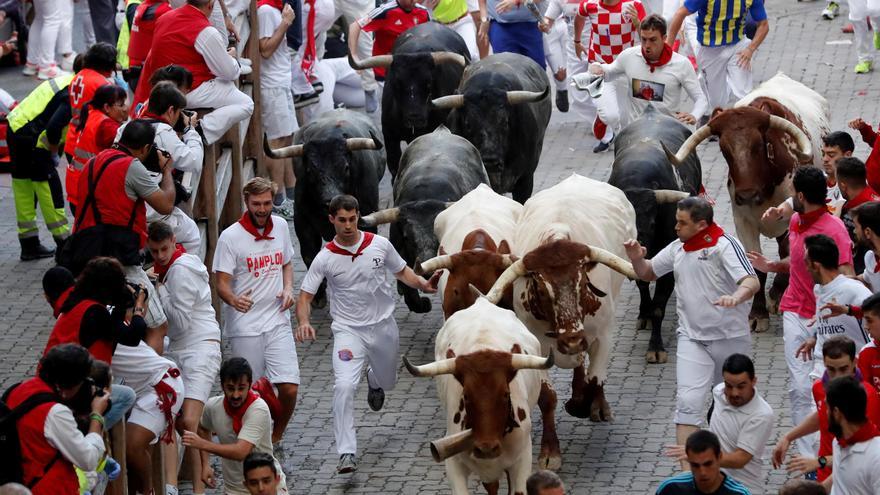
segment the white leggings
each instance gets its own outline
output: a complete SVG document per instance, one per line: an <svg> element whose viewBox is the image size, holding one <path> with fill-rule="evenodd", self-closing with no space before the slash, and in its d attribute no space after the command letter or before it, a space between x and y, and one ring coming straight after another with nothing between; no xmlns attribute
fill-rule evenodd
<svg viewBox="0 0 880 495"><path fill-rule="evenodd" d="M48 68L55 63L56 48L59 53L72 53L72 38L73 4L72 0L34 0L34 20L30 29L27 62L42 68Z"/></svg>

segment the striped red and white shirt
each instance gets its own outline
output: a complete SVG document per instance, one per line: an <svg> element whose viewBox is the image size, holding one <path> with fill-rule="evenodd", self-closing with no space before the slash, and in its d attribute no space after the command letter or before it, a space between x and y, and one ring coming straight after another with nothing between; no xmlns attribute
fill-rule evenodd
<svg viewBox="0 0 880 495"><path fill-rule="evenodd" d="M624 50L636 44L637 31L626 12L628 4L634 6L640 20L646 16L646 12L641 2L637 0L623 0L612 6L607 5L600 0L586 0L579 5L578 14L589 19L592 27L589 51L589 62L610 63Z"/></svg>

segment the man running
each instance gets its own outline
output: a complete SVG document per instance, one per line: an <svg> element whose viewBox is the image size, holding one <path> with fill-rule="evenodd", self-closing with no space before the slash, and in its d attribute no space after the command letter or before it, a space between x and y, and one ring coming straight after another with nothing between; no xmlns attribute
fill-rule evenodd
<svg viewBox="0 0 880 495"><path fill-rule="evenodd" d="M397 325L392 315L396 299L394 279L427 293L436 293L439 271L429 281L415 274L385 237L358 230L359 206L355 197L339 194L329 204L329 219L337 234L316 256L302 284L296 307L298 326L296 332L296 341L315 340L316 332L310 323L310 304L322 282L326 277L334 343L332 358L335 378L333 406L335 440L340 459L337 468L338 474L356 471L356 440L353 412L355 391L366 364L369 389L368 402L372 411L380 411L384 402L384 392L393 388L397 380L399 338Z"/></svg>

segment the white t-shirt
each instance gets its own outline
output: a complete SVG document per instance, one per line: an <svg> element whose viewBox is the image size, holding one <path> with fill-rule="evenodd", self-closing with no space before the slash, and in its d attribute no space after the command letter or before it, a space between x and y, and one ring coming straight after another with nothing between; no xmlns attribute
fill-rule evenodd
<svg viewBox="0 0 880 495"><path fill-rule="evenodd" d="M262 88L291 88L291 79L292 67L285 36L275 51L271 54L269 58L261 57L260 76L260 84ZM260 39L271 37L282 21L281 11L269 5L262 5L257 9L259 28L259 35Z"/></svg>
<svg viewBox="0 0 880 495"><path fill-rule="evenodd" d="M834 473L831 495L855 495L876 494L880 493L880 444L880 437L875 437L869 441L857 443L847 448L840 448L836 438L833 443Z"/></svg>
<svg viewBox="0 0 880 495"><path fill-rule="evenodd" d="M176 368L176 364L169 360L157 354L154 349L141 340L136 347L125 346L121 344L117 346L113 355L111 370L114 376L123 380L123 384L132 388L138 396L154 387L163 377L170 368Z"/></svg>
<svg viewBox="0 0 880 495"><path fill-rule="evenodd" d="M167 271L163 284L157 285L157 293L168 320L168 336L171 342L169 350L184 350L189 346L207 340L220 340L221 334L212 303L208 272L201 260L192 254L185 253L176 260Z"/></svg>
<svg viewBox="0 0 880 495"><path fill-rule="evenodd" d="M315 295L323 279L327 280L328 297L330 304L330 313L335 323L356 327L375 324L391 316L395 306L396 296L394 285L396 280L395 275L406 267L406 263L387 239L378 235L374 235L371 243L360 255L353 259L348 255L335 254L325 247L318 253L302 283L301 290ZM364 238L364 232L353 246L338 246L349 252L356 253Z"/></svg>
<svg viewBox="0 0 880 495"><path fill-rule="evenodd" d="M876 292L880 291L880 272L875 272L877 265L876 257L873 250L868 250L865 254L864 259L865 265L865 269L863 273L863 278L870 286L872 291Z"/></svg>
<svg viewBox="0 0 880 495"><path fill-rule="evenodd" d="M853 316L843 315L827 318L821 318L820 308L833 300L839 304L860 306L865 299L873 293L860 282L841 274L824 286L817 283L814 287L814 292L816 299L816 322L812 329L817 339L814 351L814 358L821 363L822 357L822 346L825 340L835 335L845 335L854 341L858 350L871 340L866 331L862 328L861 321Z"/></svg>
<svg viewBox="0 0 880 495"><path fill-rule="evenodd" d="M641 51L641 45L625 49L611 64L601 64L606 79L613 79L617 77L624 77L628 84L626 90L629 97L624 122L632 122L643 112L649 103L665 114L672 115L676 112L686 112L684 93L687 93L694 102L693 107L689 113L698 119L708 111L708 101L700 86L696 73L688 58L674 52L669 62L651 72Z"/></svg>
<svg viewBox="0 0 880 495"><path fill-rule="evenodd" d="M718 436L721 446L722 452L729 454L741 449L752 455L752 459L741 469L722 469L730 476L744 484L753 494L764 493L764 462L762 458L766 444L772 432L775 416L773 410L756 390L753 399L743 406L735 407L729 404L724 393L724 382L714 386L713 393L715 406L711 418L709 429Z"/></svg>
<svg viewBox="0 0 880 495"><path fill-rule="evenodd" d="M204 429L214 432L221 444L234 444L240 439L246 441L254 446L252 451L272 455L273 451L271 440L272 422L268 406L263 399L259 398L249 406L242 419L242 427L237 436L233 430L232 419L225 411L223 405L224 395L209 398L205 406L200 423ZM222 458L221 463L225 488L225 493L235 495L250 495L244 486L243 462ZM287 493L286 483L282 469L276 460L276 470L282 477L278 493Z"/></svg>
<svg viewBox="0 0 880 495"><path fill-rule="evenodd" d="M240 295L250 290L254 306L246 313L241 313L224 303L224 317L223 330L225 337L254 336L262 334L284 324L290 325L290 310L280 311L281 300L277 297L283 290L283 266L291 262L294 254L286 221L280 217L272 215L273 229L270 235L275 239L255 241L253 235L247 232L238 221L223 231L218 240L213 263L213 271L226 273L232 275L232 290L235 295Z"/></svg>
<svg viewBox="0 0 880 495"><path fill-rule="evenodd" d="M677 239L664 248L651 260L654 273L659 277L674 271L679 331L693 340L720 340L750 335L748 316L752 303L751 299L732 308L724 308L713 304L720 296L734 294L739 282L747 276L755 276L755 272L747 258L743 247L738 240L725 233L714 246L689 252L684 250L683 243Z"/></svg>

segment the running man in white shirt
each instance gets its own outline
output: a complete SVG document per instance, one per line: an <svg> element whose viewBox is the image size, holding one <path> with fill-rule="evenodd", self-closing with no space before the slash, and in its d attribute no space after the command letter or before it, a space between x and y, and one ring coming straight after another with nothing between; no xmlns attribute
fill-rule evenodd
<svg viewBox="0 0 880 495"><path fill-rule="evenodd" d="M751 340L748 316L753 295L759 288L759 282L740 242L723 231L713 220L712 206L703 198L690 197L678 202L675 231L679 237L650 260L645 259L646 249L635 240L629 240L624 245L637 275L641 280L652 281L670 272L674 272L676 281L675 291L679 324L677 352L676 433L676 444L684 445L689 435L699 429L705 415L703 411L706 399L713 386L722 382L722 364L729 355L739 353L747 355L751 354Z"/></svg>
<svg viewBox="0 0 880 495"><path fill-rule="evenodd" d="M880 292L880 255L880 220L880 202L870 202L861 205L850 211L854 226L854 231L858 242L864 244L868 249L864 256L864 270L858 277L871 288L872 292Z"/></svg>
<svg viewBox="0 0 880 495"><path fill-rule="evenodd" d="M721 444L721 466L724 472L744 484L753 495L757 495L765 492L763 459L763 452L772 431L775 420L773 409L758 393L755 386L757 381L753 362L749 357L742 354L732 354L725 361L722 368L724 381L713 388L714 407L711 416L709 430L716 434ZM683 461L687 458L684 445L676 445L668 449L667 455Z"/></svg>
<svg viewBox="0 0 880 495"><path fill-rule="evenodd" d="M357 200L350 195L338 195L329 204L329 219L337 234L316 256L302 284L296 307L298 324L296 335L297 341L314 340L317 333L310 323L311 302L322 282L326 278L334 342L332 358L335 378L333 406L335 441L340 458L337 473L348 473L356 470L356 437L354 425L354 395L365 365L369 387L368 402L372 411L379 411L383 406L386 390L391 390L397 382L399 338L396 322L392 314L396 303L395 280L427 293L436 293L440 272L427 280L415 274L386 238L358 230L359 208Z"/></svg>
<svg viewBox="0 0 880 495"><path fill-rule="evenodd" d="M880 431L876 425L870 421L866 413L868 392L856 377L841 377L831 381L826 389L829 429L835 437L833 445L833 457L834 461L832 475L822 483L832 495L880 494Z"/></svg>
<svg viewBox="0 0 880 495"><path fill-rule="evenodd" d="M814 365L811 377L815 380L822 377L825 371L821 349L827 339L835 335L845 335L856 343L858 350L872 340L863 327L860 319L848 314L832 316L825 307L829 304L844 306L860 306L872 293L864 284L841 273L837 265L839 258L839 249L831 238L822 234L818 234L806 238L804 243L805 249L805 260L807 268L815 283L814 292L816 299L816 315L807 327L814 333L800 347L797 352L798 356L805 360L814 359Z"/></svg>
<svg viewBox="0 0 880 495"><path fill-rule="evenodd" d="M281 409L280 416L275 419L272 435L275 458L285 458L280 442L295 407L300 375L289 310L294 303L293 288L293 250L287 223L283 218L271 215L276 185L267 179L255 176L242 187L247 210L240 220L223 231L218 240L213 264L218 294L224 302L223 333L230 343L232 356L244 357L252 366L255 381L264 376L277 388Z"/></svg>

